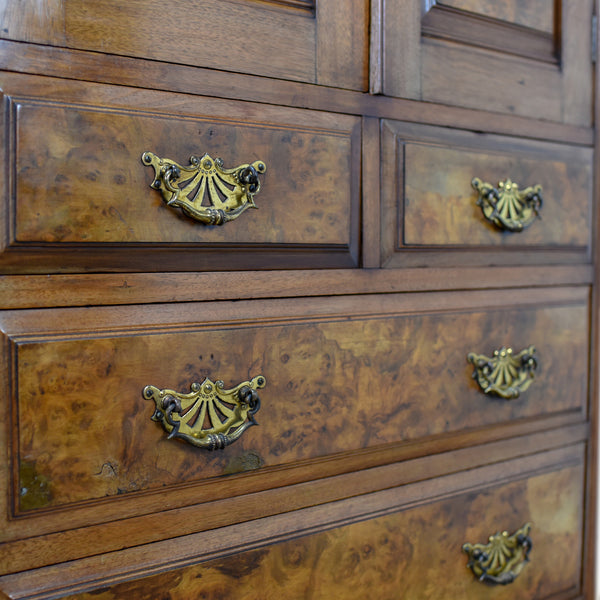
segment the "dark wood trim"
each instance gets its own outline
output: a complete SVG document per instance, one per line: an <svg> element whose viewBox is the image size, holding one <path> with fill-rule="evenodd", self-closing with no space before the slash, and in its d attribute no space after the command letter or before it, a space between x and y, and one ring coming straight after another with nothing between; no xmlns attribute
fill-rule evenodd
<svg viewBox="0 0 600 600"><path fill-rule="evenodd" d="M518 25L471 13L441 4L436 4L422 17L422 36L448 40L519 56L556 65L558 68L559 60L557 52L557 43L553 35Z"/></svg>
<svg viewBox="0 0 600 600"><path fill-rule="evenodd" d="M491 289L510 287L560 286L567 285L585 286L591 284L593 269L591 265L569 265L571 266L517 267L416 268L407 270L392 269L268 271L184 273L177 272L155 273L23 275L0 276L0 308L4 309L136 304L260 298L282 298L298 296L312 296L406 292Z"/></svg>
<svg viewBox="0 0 600 600"><path fill-rule="evenodd" d="M505 134L534 139L555 140L559 142L591 146L593 142L593 130L589 128L526 118L396 98L369 95L365 93L228 72L97 53L0 40L0 68L19 72L145 88L151 81L153 89L259 102L279 105L330 111L357 115L425 123L453 128Z"/></svg>

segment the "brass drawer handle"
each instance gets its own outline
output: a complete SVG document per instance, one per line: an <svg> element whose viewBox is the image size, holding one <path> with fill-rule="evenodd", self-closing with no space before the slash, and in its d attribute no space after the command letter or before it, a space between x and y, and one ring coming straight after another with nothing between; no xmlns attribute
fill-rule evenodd
<svg viewBox="0 0 600 600"><path fill-rule="evenodd" d="M179 393L169 389L159 389L150 385L146 386L143 391L144 398L155 401L155 409L151 419L160 423L169 434L167 439L180 438L196 446L209 450L222 449L237 440L247 428L257 424L254 417L260 407L260 400L256 390L266 385L266 379L261 374L250 381L243 382L231 389L225 391L223 381L212 382L207 378L201 383L191 383L191 393Z"/></svg>
<svg viewBox="0 0 600 600"><path fill-rule="evenodd" d="M475 368L472 376L478 383L484 393L499 396L506 399L515 399L530 386L533 380L537 362L534 356L535 348L533 345L514 355L512 348L503 347L499 350L495 350L492 358L474 353L468 353L467 359Z"/></svg>
<svg viewBox="0 0 600 600"><path fill-rule="evenodd" d="M538 217L543 201L541 194L543 188L539 185L526 188L520 191L517 184L508 179L500 182L497 189L490 184L484 182L475 176L472 180L472 186L479 194L477 205L481 207L484 217L500 229L515 232L521 231L530 225Z"/></svg>
<svg viewBox="0 0 600 600"><path fill-rule="evenodd" d="M467 553L469 560L467 565L479 581L500 584L509 584L515 580L529 560L529 554L532 548L532 542L529 536L531 524L527 523L513 534L509 536L507 531L490 536L488 544L473 544L465 543L462 547L463 551Z"/></svg>
<svg viewBox="0 0 600 600"><path fill-rule="evenodd" d="M257 175L265 173L266 165L260 160L231 169L223 169L223 162L220 158L214 159L205 153L201 158L190 156L190 166L184 167L167 158L160 158L151 152L144 152L142 156L143 164L154 167L155 177L150 186L160 191L167 206L178 207L188 216L207 225L221 225L236 218L248 208L257 208L254 202L254 195L260 191L260 181Z"/></svg>

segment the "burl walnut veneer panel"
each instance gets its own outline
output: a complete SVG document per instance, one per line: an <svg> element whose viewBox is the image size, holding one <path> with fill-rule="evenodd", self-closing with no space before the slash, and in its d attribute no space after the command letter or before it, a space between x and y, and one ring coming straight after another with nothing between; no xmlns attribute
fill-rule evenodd
<svg viewBox="0 0 600 600"><path fill-rule="evenodd" d="M425 294L303 300L119 307L94 310L93 320L88 308L6 312L1 320L12 368L12 443L15 447L13 514L25 516L70 504L209 479L244 471L263 470L269 486L268 467L291 465L329 455L532 418L543 428L544 418L568 413L583 416L586 410L588 345L587 289L516 291L470 294ZM236 443L218 452L207 453L175 440L167 440L164 430L150 419L155 406L141 396L146 384L188 393L191 382L222 379L227 389L261 373L268 383L260 393L262 407L256 416L260 426L248 429ZM508 401L483 395L472 377L473 368L465 359L470 351L489 355L504 345L519 351L534 343L540 368L532 385L518 400ZM11 537L19 534L19 528L5 532Z"/></svg>
<svg viewBox="0 0 600 600"><path fill-rule="evenodd" d="M588 260L591 241L592 177L592 152L589 148L520 140L512 138L389 121L384 121L382 128L382 260L386 266L425 265L431 262L431 252L438 252L435 256L449 264L520 264L570 262ZM471 186L474 177L497 188L499 183L509 179L521 189L541 184L543 201L537 219L522 231L514 232L502 230L487 220L477 202L480 194Z"/></svg>
<svg viewBox="0 0 600 600"><path fill-rule="evenodd" d="M580 589L581 566L584 469L579 459L544 472L499 486L476 490L431 503L418 503L417 507L231 556L86 593L67 596L72 600L152 600L156 598L222 600L237 597L249 600L275 600L284 596L293 600L366 597L376 590L377 597L383 600L406 598L413 600L488 600L492 597L504 600L540 600L564 592L574 598ZM466 565L468 557L461 551L462 543L487 543L488 536L503 530L512 533L527 522L532 522L530 562L511 585L493 586L478 582ZM581 456L579 447L573 454Z"/></svg>
<svg viewBox="0 0 600 600"><path fill-rule="evenodd" d="M8 153L11 185L4 193L10 216L10 238L0 264L9 265L20 260L22 270L50 268L62 270L88 268L156 270L162 268L216 270L259 267L312 265L320 260L323 265L351 266L357 263L360 121L352 117L244 103L65 81L3 75L3 87L9 114ZM267 167L255 200L258 207L221 226L205 226L166 205L159 191L150 188L155 171L140 161L145 150L187 166L190 155L222 158L226 169L261 159Z"/></svg>

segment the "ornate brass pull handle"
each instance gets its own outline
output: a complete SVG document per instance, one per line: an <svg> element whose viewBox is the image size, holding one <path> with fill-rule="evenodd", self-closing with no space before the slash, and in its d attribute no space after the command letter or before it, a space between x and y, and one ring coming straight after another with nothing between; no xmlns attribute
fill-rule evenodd
<svg viewBox="0 0 600 600"><path fill-rule="evenodd" d="M196 446L209 450L222 449L237 440L247 428L257 424L254 418L260 407L260 400L256 390L266 385L266 379L260 375L238 385L232 389L225 390L223 381L212 382L207 378L201 383L191 383L191 393L179 393L169 389L159 389L150 385L146 386L143 391L144 398L154 400L156 408L151 419L160 423L169 434L167 439L180 438Z"/></svg>
<svg viewBox="0 0 600 600"><path fill-rule="evenodd" d="M479 580L499 584L508 584L514 581L529 560L529 554L532 548L532 542L529 536L531 525L527 523L513 534L509 536L507 531L490 536L488 544L473 544L465 543L462 547L469 557L468 566Z"/></svg>
<svg viewBox="0 0 600 600"><path fill-rule="evenodd" d="M506 399L514 399L519 397L520 393L528 389L533 380L537 363L534 357L535 347L530 346L517 354L510 348L503 347L499 350L495 350L492 358L474 353L468 353L467 359L475 368L472 376L478 383L484 393L499 396Z"/></svg>
<svg viewBox="0 0 600 600"><path fill-rule="evenodd" d="M207 225L221 225L236 218L248 208L257 208L254 202L254 195L260 191L259 174L265 173L266 165L260 160L231 169L224 169L221 158L213 159L207 154L201 157L190 156L190 166L184 167L167 158L160 158L151 152L144 152L142 156L143 164L154 167L155 177L150 187L160 191L167 205L180 208L188 216Z"/></svg>
<svg viewBox="0 0 600 600"><path fill-rule="evenodd" d="M479 178L474 177L472 181L472 185L479 195L477 205L481 207L484 217L500 229L514 232L518 232L529 226L539 215L543 200L541 195L542 187L537 185L519 191L518 186L509 179L499 182L498 189L494 188L491 184L482 182Z"/></svg>

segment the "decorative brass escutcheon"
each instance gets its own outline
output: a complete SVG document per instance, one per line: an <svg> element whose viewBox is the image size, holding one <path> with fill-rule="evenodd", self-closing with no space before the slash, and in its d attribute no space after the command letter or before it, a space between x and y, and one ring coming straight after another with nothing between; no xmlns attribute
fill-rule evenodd
<svg viewBox="0 0 600 600"><path fill-rule="evenodd" d="M169 389L159 389L150 385L146 386L143 391L144 398L155 401L155 410L151 419L160 423L169 434L167 439L180 438L196 446L209 450L222 449L240 438L246 429L257 424L254 417L260 407L260 400L256 391L266 385L266 379L260 374L249 381L243 382L231 389L225 391L223 381L213 382L207 378L201 383L191 383L191 393L179 393Z"/></svg>
<svg viewBox="0 0 600 600"><path fill-rule="evenodd" d="M479 581L506 585L513 582L520 573L529 560L529 554L532 548L532 542L529 536L531 524L527 523L513 534L509 535L506 531L490 536L487 544L475 544L465 543L462 547L463 551L467 553L469 560L467 564Z"/></svg>
<svg viewBox="0 0 600 600"><path fill-rule="evenodd" d="M220 158L213 159L206 153L201 158L191 155L189 166L185 167L167 158L160 158L151 152L143 152L142 157L143 164L154 167L155 177L150 186L160 191L167 206L178 207L188 216L207 225L221 225L236 218L248 208L257 208L254 202L254 195L260 191L260 182L258 175L266 172L266 164L259 160L249 164L244 164L232 169L225 169Z"/></svg>
<svg viewBox="0 0 600 600"><path fill-rule="evenodd" d="M472 376L478 383L484 393L499 396L506 399L515 399L530 386L534 378L534 372L538 364L534 356L535 348L533 345L514 355L512 348L503 347L499 350L495 350L491 358L484 355L469 352L467 359L475 368Z"/></svg>
<svg viewBox="0 0 600 600"><path fill-rule="evenodd" d="M472 181L472 186L479 194L477 205L481 207L484 217L500 229L518 233L529 226L538 217L543 201L541 194L542 188L539 184L519 190L518 185L509 179L499 182L498 189L476 177Z"/></svg>

